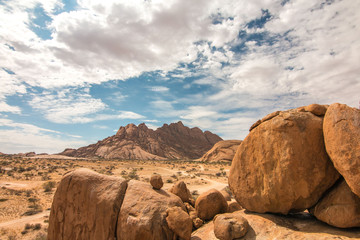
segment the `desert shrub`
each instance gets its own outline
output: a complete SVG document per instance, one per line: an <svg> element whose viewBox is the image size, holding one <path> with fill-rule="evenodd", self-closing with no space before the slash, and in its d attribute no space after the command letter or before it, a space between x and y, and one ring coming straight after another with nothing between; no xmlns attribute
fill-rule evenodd
<svg viewBox="0 0 360 240"><path fill-rule="evenodd" d="M36 235L34 240L46 240L47 238L47 234L43 232L41 232Z"/></svg>
<svg viewBox="0 0 360 240"><path fill-rule="evenodd" d="M53 181L49 181L43 184L44 192L51 192L52 190L55 186L55 182Z"/></svg>
<svg viewBox="0 0 360 240"><path fill-rule="evenodd" d="M173 180L171 179L167 179L167 181L165 182L169 183L173 183Z"/></svg>
<svg viewBox="0 0 360 240"><path fill-rule="evenodd" d="M39 205L34 205L36 206L32 208L34 209L30 209L23 214L23 216L29 216L34 215L38 213L42 212L41 206Z"/></svg>
<svg viewBox="0 0 360 240"><path fill-rule="evenodd" d="M128 178L138 180L139 179L139 175L138 177L136 170L134 170L128 174Z"/></svg>
<svg viewBox="0 0 360 240"><path fill-rule="evenodd" d="M29 202L34 204L35 205L37 201L38 203L39 199L35 198L29 198L28 201Z"/></svg>
<svg viewBox="0 0 360 240"><path fill-rule="evenodd" d="M217 172L215 175L219 177L220 175L221 177L221 172Z"/></svg>
<svg viewBox="0 0 360 240"><path fill-rule="evenodd" d="M25 230L28 230L32 228L32 225L28 223L26 223L25 226Z"/></svg>
<svg viewBox="0 0 360 240"><path fill-rule="evenodd" d="M40 223L38 223L34 225L33 230L40 230L42 226Z"/></svg>
<svg viewBox="0 0 360 240"><path fill-rule="evenodd" d="M4 202L10 199L4 198L0 198L0 202Z"/></svg>
<svg viewBox="0 0 360 240"><path fill-rule="evenodd" d="M31 190L26 190L25 193L26 197L30 197L33 193L33 191Z"/></svg>

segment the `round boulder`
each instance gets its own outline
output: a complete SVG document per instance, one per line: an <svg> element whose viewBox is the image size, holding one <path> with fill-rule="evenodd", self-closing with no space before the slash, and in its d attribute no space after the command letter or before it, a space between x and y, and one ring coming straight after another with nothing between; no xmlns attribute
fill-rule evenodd
<svg viewBox="0 0 360 240"><path fill-rule="evenodd" d="M180 197L183 202L189 202L189 201L192 197L189 190L186 185L185 182L181 181L180 181L176 183L175 183L169 191L170 192Z"/></svg>
<svg viewBox="0 0 360 240"><path fill-rule="evenodd" d="M248 221L238 213L224 213L226 214L222 214L215 216L214 221L214 232L216 237L221 240L230 240L237 239L242 237L247 233L249 226Z"/></svg>
<svg viewBox="0 0 360 240"><path fill-rule="evenodd" d="M150 183L151 184L153 188L158 190L162 188L163 184L162 177L158 174L154 174L151 176Z"/></svg>
<svg viewBox="0 0 360 240"><path fill-rule="evenodd" d="M323 193L335 183L339 176L328 156L325 149L322 127L323 119L309 112L299 111L295 109L279 113L264 121L250 132L239 147L233 159L228 180L230 188L235 198L243 208L260 213L270 212L286 214L290 212L302 211L314 205L319 200Z"/></svg>
<svg viewBox="0 0 360 240"><path fill-rule="evenodd" d="M330 105L325 115L323 129L324 127L324 136L326 149L335 167L344 178L350 188L356 195L360 197L360 110L343 104L335 103Z"/></svg>
<svg viewBox="0 0 360 240"><path fill-rule="evenodd" d="M192 228L192 220L188 214L180 207L175 206L166 210L167 214L166 220L169 227L174 233L182 239L186 240L190 240L191 236Z"/></svg>
<svg viewBox="0 0 360 240"><path fill-rule="evenodd" d="M349 187L343 179L342 181L329 191L310 211L316 218L330 225L341 228L360 227L360 198L351 191Z"/></svg>
<svg viewBox="0 0 360 240"><path fill-rule="evenodd" d="M195 203L195 209L199 218L203 220L211 220L216 214L223 213L227 212L227 208L228 208L227 202L224 197L218 190L214 189L210 189L210 190L201 194L197 199Z"/></svg>
<svg viewBox="0 0 360 240"><path fill-rule="evenodd" d="M241 210L243 209L237 201L228 201L228 213L230 213Z"/></svg>

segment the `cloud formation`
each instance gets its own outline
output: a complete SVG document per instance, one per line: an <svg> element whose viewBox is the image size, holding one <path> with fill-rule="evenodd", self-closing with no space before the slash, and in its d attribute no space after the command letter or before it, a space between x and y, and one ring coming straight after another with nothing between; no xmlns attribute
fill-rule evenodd
<svg viewBox="0 0 360 240"><path fill-rule="evenodd" d="M0 10L0 21L4 23L0 27L0 82L0 112L21 115L31 110L55 124L81 124L94 123L93 126L104 126L100 121L129 119L135 121L155 120L159 122L182 120L187 124L216 132L224 138L245 138L250 124L270 112L310 104L315 102L325 104L340 102L356 107L359 101L360 71L358 64L360 57L360 29L359 1L345 0L319 0L308 2L297 0L285 1L187 0L117 1L81 0L71 9L60 1L44 1L38 0L24 1L12 0L2 3ZM96 94L93 86L103 86L110 94ZM15 96L22 99L23 104L17 104L10 99ZM119 82L137 82L121 88ZM116 91L109 91L119 87Z"/></svg>

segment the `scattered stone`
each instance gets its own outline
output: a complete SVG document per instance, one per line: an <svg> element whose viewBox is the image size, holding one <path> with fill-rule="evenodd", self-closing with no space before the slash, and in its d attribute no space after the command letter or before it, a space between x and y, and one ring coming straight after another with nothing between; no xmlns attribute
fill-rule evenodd
<svg viewBox="0 0 360 240"><path fill-rule="evenodd" d="M360 227L360 198L354 194L344 180L341 180L338 184L329 191L310 211L316 218L330 225L341 228Z"/></svg>
<svg viewBox="0 0 360 240"><path fill-rule="evenodd" d="M162 177L158 174L153 174L151 177L150 182L153 188L158 190L162 188L163 184Z"/></svg>
<svg viewBox="0 0 360 240"><path fill-rule="evenodd" d="M227 203L224 197L218 190L214 189L210 189L210 190L201 194L197 199L195 203L195 207L197 214L198 217L203 220L210 220L217 214L222 213L226 213L228 208Z"/></svg>
<svg viewBox="0 0 360 240"><path fill-rule="evenodd" d="M55 193L50 213L48 233L48 239L56 240L71 239L87 239L91 240L106 239L115 239L116 224L119 211L123 200L127 185L126 180L117 177L102 175L87 169L78 169L65 175L61 181Z"/></svg>
<svg viewBox="0 0 360 240"><path fill-rule="evenodd" d="M166 220L169 227L172 231L182 239L186 240L190 240L191 236L192 228L193 223L191 218L189 216L181 207L175 207L177 206L167 209L167 215Z"/></svg>
<svg viewBox="0 0 360 240"><path fill-rule="evenodd" d="M169 191L170 192L180 197L183 202L189 202L189 198L190 200L192 197L189 190L186 185L185 182L181 181L175 183Z"/></svg>
<svg viewBox="0 0 360 240"><path fill-rule="evenodd" d="M193 224L194 228L198 229L199 228L204 224L204 221L199 218L195 218L194 220L193 218Z"/></svg>
<svg viewBox="0 0 360 240"><path fill-rule="evenodd" d="M226 214L222 214L216 215L213 221L214 223L214 232L215 236L221 240L231 240L243 237L247 232L249 227L248 221L243 217L241 213L224 213Z"/></svg>
<svg viewBox="0 0 360 240"><path fill-rule="evenodd" d="M322 128L323 119L309 112L299 112L295 109L278 113L268 120L263 122L250 132L239 147L233 160L228 181L232 193L241 206L249 210L261 213L269 212L286 214L290 212L302 211L314 205L319 200L323 193L335 183L339 176L325 150Z"/></svg>
<svg viewBox="0 0 360 240"><path fill-rule="evenodd" d="M173 239L175 235L173 231L168 226L166 222L167 213L166 210L172 207L177 206L185 211L185 206L179 197L161 189L156 191L155 192L149 184L134 180L130 180L128 184L125 197L119 213L117 228L117 240L130 240L145 239L149 240L168 239Z"/></svg>
<svg viewBox="0 0 360 240"><path fill-rule="evenodd" d="M185 202L184 204L190 217L192 220L194 228L198 228L202 226L203 225L203 221L199 218L198 218L195 208L189 203Z"/></svg>
<svg viewBox="0 0 360 240"><path fill-rule="evenodd" d="M228 201L228 213L230 213L244 209L240 206L240 204L235 200L233 201Z"/></svg>
<svg viewBox="0 0 360 240"><path fill-rule="evenodd" d="M360 198L360 110L343 104L335 103L330 105L324 118L324 136L326 149L335 167L344 178L352 191Z"/></svg>

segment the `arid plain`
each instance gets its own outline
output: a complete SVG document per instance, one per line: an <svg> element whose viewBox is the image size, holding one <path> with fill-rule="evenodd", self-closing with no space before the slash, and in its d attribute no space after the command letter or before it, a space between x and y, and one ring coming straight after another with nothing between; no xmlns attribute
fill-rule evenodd
<svg viewBox="0 0 360 240"><path fill-rule="evenodd" d="M144 182L149 182L150 176L155 173L160 174L164 182L164 190L168 189L177 181L181 180L185 182L194 198L200 194L212 188L220 190L226 187L230 166L229 162L213 163L175 160L163 161L156 161L146 160L147 161L128 160L79 159L56 155L37 155L36 157L24 158L16 156L2 156L0 159L1 170L0 179L0 239L46 239L46 236L51 205L56 188L63 175L72 170L79 168L87 168L103 174L117 176L129 179L137 179Z"/></svg>

